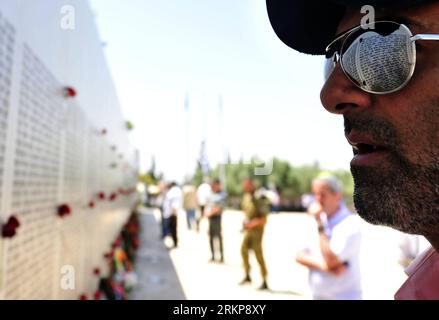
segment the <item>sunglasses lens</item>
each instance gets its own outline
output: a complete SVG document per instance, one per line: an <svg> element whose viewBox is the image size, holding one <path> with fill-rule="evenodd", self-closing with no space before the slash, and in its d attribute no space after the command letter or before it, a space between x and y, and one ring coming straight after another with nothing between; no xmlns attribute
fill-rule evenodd
<svg viewBox="0 0 439 320"><path fill-rule="evenodd" d="M405 86L410 79L413 73L415 65L416 50L415 45L411 40L412 35L409 29L403 25L392 22L377 22L374 29L364 29L360 28L347 36L343 44L341 51L341 64L346 75L359 87L365 91L379 94L390 93L398 90Z"/></svg>

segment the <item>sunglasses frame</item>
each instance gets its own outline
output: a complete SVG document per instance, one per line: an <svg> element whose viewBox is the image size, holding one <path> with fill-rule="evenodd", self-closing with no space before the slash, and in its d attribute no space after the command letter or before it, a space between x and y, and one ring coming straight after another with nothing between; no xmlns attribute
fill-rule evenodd
<svg viewBox="0 0 439 320"><path fill-rule="evenodd" d="M342 58L343 54L341 52L343 51L346 39L352 34L362 28L363 28L363 24L352 28L342 33L332 40L325 50L326 54L331 51L335 51L331 56L326 58L327 60L332 59L332 66L330 71L326 77L325 75L325 81L327 81L339 62L345 76L359 88L363 91L373 94L381 95L393 93L400 90L406 86L411 79L414 73L416 65L416 46L413 46L413 65L411 68L410 73L405 82L396 88L392 90L383 92L379 92L371 90L367 90L355 81L346 71L344 67L342 62ZM383 21L377 21L373 24L382 23L390 23L401 26L407 31L410 38L411 44L418 40L439 41L439 34L419 34L413 35L410 29L404 24L393 21L381 20ZM331 50L334 44L342 40L343 40L336 50ZM373 31L374 29L368 28Z"/></svg>

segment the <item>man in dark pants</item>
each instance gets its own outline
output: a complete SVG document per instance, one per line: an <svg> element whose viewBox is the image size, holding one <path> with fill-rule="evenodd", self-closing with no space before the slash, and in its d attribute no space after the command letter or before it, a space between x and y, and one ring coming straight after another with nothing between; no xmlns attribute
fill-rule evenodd
<svg viewBox="0 0 439 320"><path fill-rule="evenodd" d="M409 277L395 296L396 299L439 299L439 155L439 31L439 1L413 0L325 0L267 0L268 12L272 26L282 41L291 47L304 53L326 55L325 82L321 92L321 100L324 107L330 112L344 117L346 139L353 149L351 168L355 183L354 202L359 215L368 222L390 226L404 232L423 235L433 246L417 258L407 270Z"/></svg>
<svg viewBox="0 0 439 320"><path fill-rule="evenodd" d="M262 283L259 289L264 290L268 289L266 278L267 278L267 270L263 254L262 244L264 229L267 219L267 215L270 209L269 208L268 200L264 197L255 195L255 187L252 180L249 179L244 181L244 189L245 193L242 200L241 207L244 212L246 219L243 225L244 238L241 247L241 254L244 266L245 276L240 284L243 284L251 282L250 271L251 267L249 261L249 251L252 250L255 255L260 268Z"/></svg>
<svg viewBox="0 0 439 320"><path fill-rule="evenodd" d="M215 261L215 253L217 252L215 244L215 240L217 240L219 248L219 253L220 255L219 262L224 263L223 241L222 236L222 214L226 204L226 193L222 191L220 182L217 178L212 184L212 194L209 201L208 205L206 209L206 216L209 220L209 237L211 252L211 262Z"/></svg>
<svg viewBox="0 0 439 320"><path fill-rule="evenodd" d="M175 182L171 182L169 186L164 200L163 207L163 216L165 225L169 226L169 230L174 244L174 248L178 247L177 224L178 213L182 208L182 204L183 198L182 192Z"/></svg>

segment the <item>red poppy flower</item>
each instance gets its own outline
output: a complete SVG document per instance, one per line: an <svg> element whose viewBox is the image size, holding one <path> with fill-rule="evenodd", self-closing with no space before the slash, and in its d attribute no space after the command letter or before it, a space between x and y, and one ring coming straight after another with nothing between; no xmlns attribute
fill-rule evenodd
<svg viewBox="0 0 439 320"><path fill-rule="evenodd" d="M8 220L7 224L13 226L11 227L18 228L20 225L20 223L18 219L14 216L10 216L10 218Z"/></svg>
<svg viewBox="0 0 439 320"><path fill-rule="evenodd" d="M66 98L71 98L76 97L77 93L75 89L71 87L65 87L64 90L64 94Z"/></svg>
<svg viewBox="0 0 439 320"><path fill-rule="evenodd" d="M116 200L117 196L117 194L116 193L112 193L109 198L110 201L112 201Z"/></svg>
<svg viewBox="0 0 439 320"><path fill-rule="evenodd" d="M96 291L95 291L94 295L94 299L97 300L101 300L102 296L102 292L98 290Z"/></svg>
<svg viewBox="0 0 439 320"><path fill-rule="evenodd" d="M2 237L7 238L11 238L15 236L16 234L16 229L20 226L20 222L19 221L15 216L11 216L8 220L2 227Z"/></svg>
<svg viewBox="0 0 439 320"><path fill-rule="evenodd" d="M103 192L99 192L98 195L97 195L100 200L104 200L105 198L105 193Z"/></svg>
<svg viewBox="0 0 439 320"><path fill-rule="evenodd" d="M110 251L110 252L104 254L104 258L108 259L112 259L114 253L112 252L114 251Z"/></svg>
<svg viewBox="0 0 439 320"><path fill-rule="evenodd" d="M95 268L93 272L94 272L95 275L100 275L101 271L100 272L100 268Z"/></svg>
<svg viewBox="0 0 439 320"><path fill-rule="evenodd" d="M88 298L86 294L82 294L79 296L79 300L88 300Z"/></svg>
<svg viewBox="0 0 439 320"><path fill-rule="evenodd" d="M93 208L95 207L95 203L92 201L90 201L88 205L88 207L92 209Z"/></svg>
<svg viewBox="0 0 439 320"><path fill-rule="evenodd" d="M67 204L63 204L58 207L58 216L63 217L67 215L70 215L72 212L71 208Z"/></svg>

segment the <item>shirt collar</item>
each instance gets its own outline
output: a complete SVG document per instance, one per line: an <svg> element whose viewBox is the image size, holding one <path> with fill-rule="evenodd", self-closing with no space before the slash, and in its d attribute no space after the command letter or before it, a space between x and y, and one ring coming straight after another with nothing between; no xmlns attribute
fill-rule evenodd
<svg viewBox="0 0 439 320"><path fill-rule="evenodd" d="M331 230L332 229L338 224L350 215L351 215L351 212L349 211L344 203L345 202L340 202L339 208L338 210L332 217L328 219L328 223Z"/></svg>

